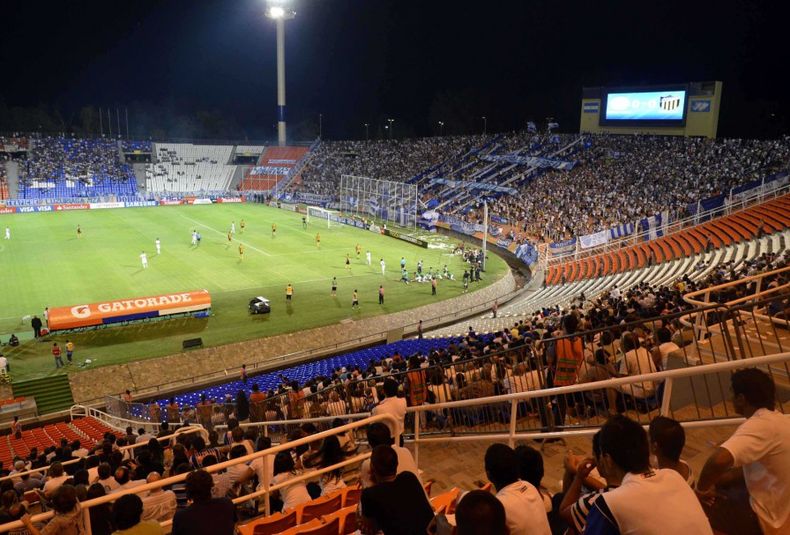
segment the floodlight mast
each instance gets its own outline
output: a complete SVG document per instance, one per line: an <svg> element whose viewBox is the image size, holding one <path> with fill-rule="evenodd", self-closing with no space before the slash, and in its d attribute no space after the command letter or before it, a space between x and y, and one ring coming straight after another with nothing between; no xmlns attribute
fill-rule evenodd
<svg viewBox="0 0 790 535"><path fill-rule="evenodd" d="M286 102L285 79L285 20L289 20L295 18L295 11L291 10L284 6L286 2L282 0L269 0L266 12L266 16L274 20L276 25L277 67L277 106L278 128L278 146L286 146Z"/></svg>

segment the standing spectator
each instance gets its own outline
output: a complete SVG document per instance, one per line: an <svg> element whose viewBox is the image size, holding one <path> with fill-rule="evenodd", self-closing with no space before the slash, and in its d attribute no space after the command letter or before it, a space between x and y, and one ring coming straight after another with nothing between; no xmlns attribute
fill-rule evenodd
<svg viewBox="0 0 790 535"><path fill-rule="evenodd" d="M236 417L239 422L248 422L250 415L250 408L248 400L244 390L238 390L236 398Z"/></svg>
<svg viewBox="0 0 790 535"><path fill-rule="evenodd" d="M161 419L161 408L157 400L153 399L149 404L148 409L150 419L152 423L160 423Z"/></svg>
<svg viewBox="0 0 790 535"><path fill-rule="evenodd" d="M128 494L120 497L113 504L112 510L114 523L117 528L113 535L163 535L164 533L158 521L153 520L141 520L143 512L143 502L140 497L135 494Z"/></svg>
<svg viewBox="0 0 790 535"><path fill-rule="evenodd" d="M383 285L380 285L378 291L378 299L379 305L383 305L384 303L384 290Z"/></svg>
<svg viewBox="0 0 790 535"><path fill-rule="evenodd" d="M371 458L371 474L374 486L363 490L360 500L361 526L362 535L373 535L380 530L385 535L410 535L424 533L433 518L433 511L419 481L412 472L397 473L398 456L390 446L381 445L374 448Z"/></svg>
<svg viewBox="0 0 790 535"><path fill-rule="evenodd" d="M41 319L37 317L35 314L31 320L31 326L33 329L35 338L39 338L41 335L41 329L43 325Z"/></svg>
<svg viewBox="0 0 790 535"><path fill-rule="evenodd" d="M167 406L167 415L169 423L176 423L180 422L180 415L179 406L175 399L171 397Z"/></svg>
<svg viewBox="0 0 790 535"><path fill-rule="evenodd" d="M75 347L74 343L67 339L65 347L66 349L66 354L67 360L69 364L72 364L73 358L74 347Z"/></svg>
<svg viewBox="0 0 790 535"><path fill-rule="evenodd" d="M579 366L584 361L583 341L581 336L576 336L578 325L578 317L572 313L564 316L561 321L562 331L562 337L555 341L554 354L554 370L552 386L557 387L573 385L577 380ZM557 398L558 412L559 410L558 425L564 425L566 413L570 412L572 416L579 416L576 410L577 402L581 406L582 396L571 394L560 394Z"/></svg>
<svg viewBox="0 0 790 535"><path fill-rule="evenodd" d="M592 535L637 533L646 535L681 534L712 535L712 530L699 502L690 487L676 471L664 469L652 470L649 464L649 447L647 434L640 424L623 416L612 416L600 430L601 460L607 474L623 480L620 486L601 495L595 502L587 518L586 535Z"/></svg>
<svg viewBox="0 0 790 535"><path fill-rule="evenodd" d="M19 420L19 416L15 415L12 422L10 431L12 436L17 440L22 438L22 426Z"/></svg>
<svg viewBox="0 0 790 535"><path fill-rule="evenodd" d="M0 354L0 374L3 374L8 372L9 370L8 361L6 357L1 353Z"/></svg>
<svg viewBox="0 0 790 535"><path fill-rule="evenodd" d="M186 481L186 490L188 499L192 502L187 508L177 511L173 520L172 535L233 535L236 519L235 507L229 498L212 498L213 479L209 473L204 470L199 470L188 474Z"/></svg>
<svg viewBox="0 0 790 535"><path fill-rule="evenodd" d="M421 320L418 321L417 332L417 337L418 339L422 339L423 337L423 321Z"/></svg>
<svg viewBox="0 0 790 535"><path fill-rule="evenodd" d="M56 369L64 366L61 354L61 349L55 341L52 347L51 352L55 360Z"/></svg>
<svg viewBox="0 0 790 535"><path fill-rule="evenodd" d="M406 375L408 386L408 401L411 406L418 406L425 403L427 396L427 387L425 371L421 369L421 359L416 355L412 355L408 361L408 371Z"/></svg>
<svg viewBox="0 0 790 535"><path fill-rule="evenodd" d="M503 444L493 444L487 450L485 456L485 468L487 476L497 491L496 497L501 501L505 509L506 521L510 535L550 535L551 533L543 501L537 489L529 483L521 480L519 476L520 461L513 449Z"/></svg>
<svg viewBox="0 0 790 535"><path fill-rule="evenodd" d="M747 488L749 492L751 505L758 518L765 535L785 534L790 532L790 422L782 413L775 411L775 386L771 378L761 370L750 368L735 372L731 378L735 411L748 419L707 460L698 481L697 492L705 498L710 497L714 485L724 480L726 474L732 468L742 467Z"/></svg>
<svg viewBox="0 0 790 535"><path fill-rule="evenodd" d="M372 415L387 414L392 415L395 419L394 423L387 421L386 424L390 429L395 444L402 445L402 436L404 429L404 424L407 405L405 399L398 397L399 384L394 379L388 378L384 382L383 388L385 397L372 411Z"/></svg>

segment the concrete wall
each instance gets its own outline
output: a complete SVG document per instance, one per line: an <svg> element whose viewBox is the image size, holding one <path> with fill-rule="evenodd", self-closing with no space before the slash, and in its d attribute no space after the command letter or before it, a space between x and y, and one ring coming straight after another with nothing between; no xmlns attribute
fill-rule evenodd
<svg viewBox="0 0 790 535"><path fill-rule="evenodd" d="M470 314L475 306L508 296L516 290L516 281L509 270L500 280L480 290L448 300L384 316L378 316L286 334L176 354L165 357L102 367L73 374L69 378L75 403L88 403L98 401L107 395L117 395L128 388L134 392L153 392L153 388L161 385L158 396L170 392L197 388L196 382L222 382L237 378L241 364L260 363L261 369L282 367L284 363L277 357L301 351L308 351L349 342L363 337L382 333L382 340L386 339L388 331L400 330L410 325L410 333L418 320L424 319L426 328L432 326L430 319L460 311ZM351 351L347 348L339 352Z"/></svg>

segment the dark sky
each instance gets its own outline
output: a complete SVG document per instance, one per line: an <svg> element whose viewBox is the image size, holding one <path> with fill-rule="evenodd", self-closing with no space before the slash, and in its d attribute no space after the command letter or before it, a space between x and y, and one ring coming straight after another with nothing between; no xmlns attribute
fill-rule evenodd
<svg viewBox="0 0 790 535"><path fill-rule="evenodd" d="M396 119L396 134L434 134L439 120L447 122L445 134L482 128L481 115L487 116L489 130L509 130L550 115L557 117L564 132L577 128L582 86L647 84L719 79L725 82L719 135L734 136L773 135L787 131L790 92L785 84L790 57L783 3L724 0L720 2L678 2L518 0L509 1L293 0L298 17L287 23L286 53L289 123L307 133L322 113L325 138L363 137L365 121L374 137L387 117ZM275 25L264 17L264 0L160 0L51 2L4 0L0 5L0 96L7 106L54 106L70 121L84 105L158 107L189 115L201 110L214 111L238 125L241 136L270 137L275 119Z"/></svg>

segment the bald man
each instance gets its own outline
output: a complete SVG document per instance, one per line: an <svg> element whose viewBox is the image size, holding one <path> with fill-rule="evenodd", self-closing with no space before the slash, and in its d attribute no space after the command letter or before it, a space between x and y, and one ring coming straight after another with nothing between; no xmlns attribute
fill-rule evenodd
<svg viewBox="0 0 790 535"><path fill-rule="evenodd" d="M176 509L176 497L173 491L157 488L149 491L147 495L141 496L143 503L143 511L141 520L155 520L160 522L172 519ZM161 475L156 472L150 472L146 480L147 483L153 483L161 479Z"/></svg>

